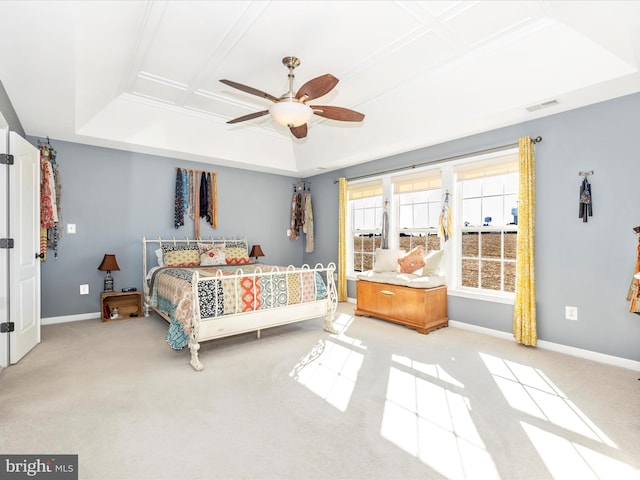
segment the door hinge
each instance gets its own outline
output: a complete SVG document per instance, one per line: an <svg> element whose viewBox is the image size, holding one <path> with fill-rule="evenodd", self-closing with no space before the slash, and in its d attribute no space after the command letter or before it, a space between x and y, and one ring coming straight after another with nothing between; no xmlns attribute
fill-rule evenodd
<svg viewBox="0 0 640 480"><path fill-rule="evenodd" d="M14 248L14 239L10 238L0 238L0 249L9 249Z"/></svg>
<svg viewBox="0 0 640 480"><path fill-rule="evenodd" d="M0 333L10 333L15 331L15 323L13 322L6 322L4 323L0 323Z"/></svg>
<svg viewBox="0 0 640 480"><path fill-rule="evenodd" d="M14 156L11 154L0 154L0 164L13 165L14 163Z"/></svg>

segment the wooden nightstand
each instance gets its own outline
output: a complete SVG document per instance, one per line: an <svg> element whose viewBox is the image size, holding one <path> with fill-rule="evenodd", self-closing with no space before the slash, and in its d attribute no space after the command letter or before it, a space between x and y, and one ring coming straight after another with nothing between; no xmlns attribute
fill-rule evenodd
<svg viewBox="0 0 640 480"><path fill-rule="evenodd" d="M101 315L101 321L106 322L112 320L118 320L131 318L130 313L136 313L138 317L143 317L142 302L142 293L139 291L134 291L132 292L103 292L100 297ZM107 315L107 311L111 311L114 307L118 309L119 318L109 318ZM106 304L108 308L104 308Z"/></svg>

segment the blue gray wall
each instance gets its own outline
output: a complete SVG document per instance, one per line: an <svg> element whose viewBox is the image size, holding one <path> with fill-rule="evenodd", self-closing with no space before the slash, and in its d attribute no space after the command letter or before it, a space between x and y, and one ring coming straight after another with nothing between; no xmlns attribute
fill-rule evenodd
<svg viewBox="0 0 640 480"><path fill-rule="evenodd" d="M259 243L266 255L262 261L280 265L301 264L303 250L301 240L291 241L285 236L290 220L290 206L294 183L299 179L179 160L175 159L70 143L51 139L52 146L56 149L62 188L62 221L64 228L56 260L51 250L42 266L42 317L46 318L99 312L99 295L103 288L104 272L96 270L105 253L115 253L121 270L113 273L116 291L126 287L142 288L142 236L149 238L194 238L194 223L186 217L185 225L176 230L173 225L175 167L212 171L217 174L219 212L217 230L212 229L203 218L200 237L245 236L250 246ZM66 227L68 223L76 224L77 234L66 234ZM80 295L80 284L89 284L90 295ZM37 144L38 138L29 137L30 143Z"/></svg>
<svg viewBox="0 0 640 480"><path fill-rule="evenodd" d="M440 159L515 142L522 136L542 136L544 141L536 146L537 217L535 245L538 339L633 360L640 361L640 316L628 312L627 291L634 272L638 240L632 228L640 224L640 154L636 144L640 122L640 93L610 101L364 164L310 178L314 199L314 220L316 227L316 251L303 256L306 263L336 261L338 236L337 215L337 186L333 181L340 176L351 177ZM506 332L512 332L513 306L449 296L449 317L454 320ZM585 224L578 217L579 171L594 170L591 180L594 200L594 216ZM565 306L578 306L578 321L565 320ZM355 282L349 282L348 296L355 298Z"/></svg>

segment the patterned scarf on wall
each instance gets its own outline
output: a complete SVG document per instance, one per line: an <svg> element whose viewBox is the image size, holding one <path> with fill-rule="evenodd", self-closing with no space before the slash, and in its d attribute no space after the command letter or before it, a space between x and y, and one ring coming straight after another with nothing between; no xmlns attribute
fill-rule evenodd
<svg viewBox="0 0 640 480"><path fill-rule="evenodd" d="M212 183L212 178L211 173L207 173L207 185L206 194L207 198L206 209L206 217L208 223L213 224L213 206L211 201Z"/></svg>
<svg viewBox="0 0 640 480"><path fill-rule="evenodd" d="M206 216L207 212L208 197L207 192L207 179L206 172L202 172L200 181L199 202L200 209L199 210L199 215L201 218Z"/></svg>
<svg viewBox="0 0 640 480"><path fill-rule="evenodd" d="M174 222L174 226L176 229L183 225L184 225L184 192L183 177L183 173L181 169L177 169L176 172L175 195Z"/></svg>

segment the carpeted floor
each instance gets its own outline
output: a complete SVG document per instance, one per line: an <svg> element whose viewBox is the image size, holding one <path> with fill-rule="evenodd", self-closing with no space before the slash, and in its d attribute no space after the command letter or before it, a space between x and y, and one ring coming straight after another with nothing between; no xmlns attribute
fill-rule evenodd
<svg viewBox="0 0 640 480"><path fill-rule="evenodd" d="M163 342L167 324L157 316L106 323L94 320L44 326L41 343L18 364L0 371L0 453L78 454L80 479L472 479L640 479L640 384L637 372L553 352L520 346L510 341L451 327L422 335L398 325L371 318L354 317L352 304L340 304L337 319L341 335L330 335L322 330L322 318L263 331L260 340L250 334L205 343L199 353L206 370L197 373L190 367L188 351L174 352Z"/></svg>

